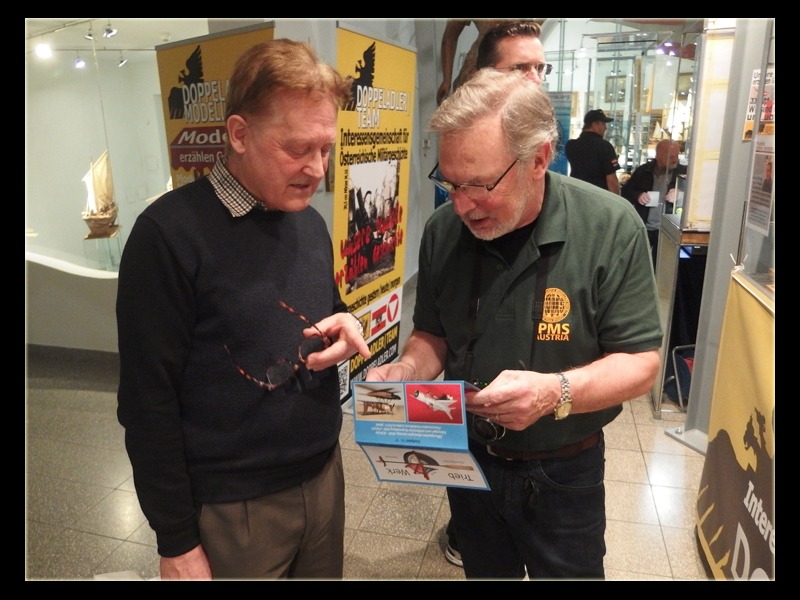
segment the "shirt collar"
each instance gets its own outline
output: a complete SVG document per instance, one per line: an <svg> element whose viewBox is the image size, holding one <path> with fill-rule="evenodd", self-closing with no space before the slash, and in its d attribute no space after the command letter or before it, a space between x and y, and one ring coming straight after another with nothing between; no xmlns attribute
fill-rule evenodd
<svg viewBox="0 0 800 600"><path fill-rule="evenodd" d="M568 177L548 170L545 177L545 193L541 211L537 219L538 224L534 235L539 245L566 240L566 222L567 212L566 207L567 203L563 183Z"/></svg>
<svg viewBox="0 0 800 600"><path fill-rule="evenodd" d="M230 172L227 167L227 156L222 156L215 164L208 178L221 202L228 210L233 217L242 217L254 209L266 211L270 210L260 201L248 191L242 185Z"/></svg>

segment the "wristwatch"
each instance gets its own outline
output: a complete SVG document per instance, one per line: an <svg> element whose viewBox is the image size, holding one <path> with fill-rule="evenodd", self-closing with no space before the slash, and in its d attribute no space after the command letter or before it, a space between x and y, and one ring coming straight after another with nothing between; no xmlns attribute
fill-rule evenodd
<svg viewBox="0 0 800 600"><path fill-rule="evenodd" d="M558 404L554 407L553 415L556 420L561 420L566 418L570 414L572 407L572 400L569 381L563 373L559 372L555 374L559 378L561 386L561 395Z"/></svg>

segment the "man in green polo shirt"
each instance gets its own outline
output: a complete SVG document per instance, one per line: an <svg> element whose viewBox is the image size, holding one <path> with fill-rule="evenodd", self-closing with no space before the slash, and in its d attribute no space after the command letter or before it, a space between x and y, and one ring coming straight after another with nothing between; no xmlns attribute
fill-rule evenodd
<svg viewBox="0 0 800 600"><path fill-rule="evenodd" d="M421 244L413 331L397 361L368 371L367 381L433 380L443 373L445 379L475 381L482 390L467 395L470 447L492 490L447 488L452 519L467 578L603 578L605 512L603 427L621 413L622 403L648 392L656 375L662 336L646 230L632 206L619 196L586 183L548 171L558 134L556 120L546 91L518 74L483 69L446 99L431 118L431 129L440 136L439 165L430 175L435 184L449 192L451 201L436 210L426 225Z"/></svg>

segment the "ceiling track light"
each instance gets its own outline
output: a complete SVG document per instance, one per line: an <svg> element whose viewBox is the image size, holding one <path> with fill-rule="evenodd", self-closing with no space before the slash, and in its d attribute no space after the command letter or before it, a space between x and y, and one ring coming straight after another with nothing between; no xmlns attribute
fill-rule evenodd
<svg viewBox="0 0 800 600"><path fill-rule="evenodd" d="M82 69L86 67L86 62L81 58L79 54L78 54L74 62L74 68L78 69Z"/></svg>
<svg viewBox="0 0 800 600"><path fill-rule="evenodd" d="M121 50L120 53L120 58L118 63L118 67L123 67L128 61L128 59L123 57Z"/></svg>
<svg viewBox="0 0 800 600"><path fill-rule="evenodd" d="M109 38L113 37L118 33L117 29L112 27L109 20L108 24L107 25L104 30L103 35L104 38Z"/></svg>
<svg viewBox="0 0 800 600"><path fill-rule="evenodd" d="M91 25L91 23L88 31L84 36L84 38L90 41L94 40L93 30Z"/></svg>
<svg viewBox="0 0 800 600"><path fill-rule="evenodd" d="M581 43L576 55L577 58L582 58L586 57L587 53L587 50L584 43L584 37L586 36L581 36Z"/></svg>

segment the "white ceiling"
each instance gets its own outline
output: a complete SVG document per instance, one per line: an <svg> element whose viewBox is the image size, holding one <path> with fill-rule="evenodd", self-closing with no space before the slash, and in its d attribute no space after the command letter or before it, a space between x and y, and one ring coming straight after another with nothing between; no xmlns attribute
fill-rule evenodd
<svg viewBox="0 0 800 600"><path fill-rule="evenodd" d="M209 18L160 19L154 18L144 19L122 18L64 18L62 19L25 19L26 53L30 52L37 43L44 41L50 44L54 51L87 52L93 51L93 42L84 38L91 26L94 36L94 50L133 51L152 50L159 45L209 34ZM111 38L103 38L102 33L108 23L118 30L118 34Z"/></svg>
<svg viewBox="0 0 800 600"><path fill-rule="evenodd" d="M82 18L40 19L25 19L26 53L40 40L47 41L55 51L92 51L92 42L84 38L90 27L94 30L95 49L106 50L152 50L158 45L206 35L210 32L209 27L222 22L227 22L227 27L216 27L216 30L252 24L267 19L220 19L198 18L169 19L151 18ZM613 22L636 29L651 31L666 29L679 32L702 24L702 19L665 19L643 18L639 19L589 19L596 22ZM108 22L120 31L112 38L103 38L102 33Z"/></svg>
<svg viewBox="0 0 800 600"><path fill-rule="evenodd" d="M92 51L124 52L125 58L133 60L150 58L156 46L202 36L226 29L230 29L267 21L267 19L221 19L199 18L167 19L155 18L26 18L25 22L26 58L39 41L46 41L56 53L69 53L87 58ZM592 21L612 23L641 30L654 31L665 29L677 32L695 29L702 23L702 19L599 19L581 20L586 25ZM109 23L119 31L113 38L103 38L103 30ZM95 41L84 39L91 26Z"/></svg>

